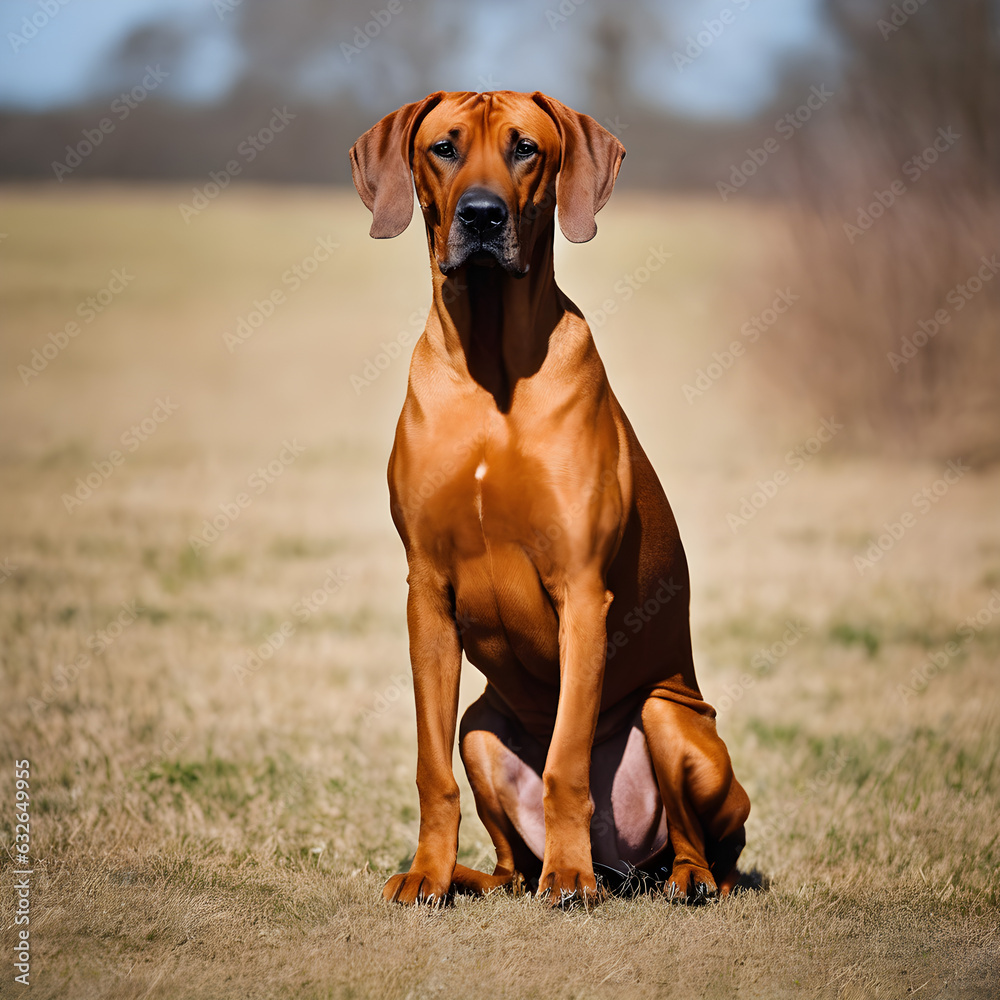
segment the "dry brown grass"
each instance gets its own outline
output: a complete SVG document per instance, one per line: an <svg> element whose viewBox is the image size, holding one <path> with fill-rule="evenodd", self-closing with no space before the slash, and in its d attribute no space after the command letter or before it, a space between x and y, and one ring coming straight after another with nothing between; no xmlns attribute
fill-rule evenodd
<svg viewBox="0 0 1000 1000"><path fill-rule="evenodd" d="M1000 980L997 667L1000 618L992 619L912 698L897 691L1000 586L999 474L967 472L863 575L853 560L942 473L936 465L817 455L796 472L783 456L811 434L819 420L778 426L752 419L758 397L744 358L691 404L681 389L774 293L765 280L776 222L773 209L615 196L593 245L559 249L561 284L591 313L660 244L675 255L596 332L610 376L671 496L692 564L698 672L753 803L745 862L772 877L771 891L699 910L674 909L657 899L613 900L591 912L551 913L530 899L460 900L448 911L404 910L381 903L379 886L416 845L415 736L404 632L405 560L389 520L383 470L405 383L407 350L358 395L348 381L428 303L423 240L416 228L392 243L367 240L367 214L351 192L232 190L186 227L175 208L185 190L15 188L4 191L0 429L0 557L13 571L0 585L3 691L1 830L12 841L11 760L31 759L33 805L32 996L53 998L598 997L994 997ZM28 386L17 377L18 365L119 267L136 274L128 289ZM232 355L221 336L326 234L341 247ZM68 513L61 498L163 395L180 407L84 504ZM306 449L204 552L192 552L190 537L291 439ZM125 603L138 602L139 618L61 688L45 689ZM732 531L726 516L779 468L791 479L747 524ZM12 869L5 859L0 914L5 931L0 996L24 995L11 973ZM463 784L462 861L487 867L490 847ZM233 668L288 619L297 626L280 650L241 683ZM333 572L346 581L303 621L294 608ZM789 620L804 634L770 665L753 657L782 639ZM468 670L462 698L475 698L483 682Z"/></svg>

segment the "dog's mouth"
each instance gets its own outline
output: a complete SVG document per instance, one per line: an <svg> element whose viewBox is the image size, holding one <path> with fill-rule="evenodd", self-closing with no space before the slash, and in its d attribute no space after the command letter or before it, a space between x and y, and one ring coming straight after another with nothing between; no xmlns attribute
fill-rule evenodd
<svg viewBox="0 0 1000 1000"><path fill-rule="evenodd" d="M500 266L500 262L493 252L485 249L472 252L466 259L466 263L473 266L490 268Z"/></svg>
<svg viewBox="0 0 1000 1000"><path fill-rule="evenodd" d="M480 243L479 245L464 245L448 253L446 260L438 262L440 269L446 276L452 274L462 266L488 269L501 268L513 277L523 277L529 269L519 261L517 254L501 248Z"/></svg>

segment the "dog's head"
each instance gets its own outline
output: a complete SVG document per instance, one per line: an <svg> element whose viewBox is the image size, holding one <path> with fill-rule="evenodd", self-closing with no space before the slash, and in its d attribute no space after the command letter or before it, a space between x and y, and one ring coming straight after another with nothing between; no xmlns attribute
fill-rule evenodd
<svg viewBox="0 0 1000 1000"><path fill-rule="evenodd" d="M536 238L551 219L558 200L560 228L571 242L588 242L596 233L595 215L609 198L625 151L620 142L594 120L538 92L529 95L504 91L489 93L436 93L387 115L355 143L350 152L353 179L360 196L373 215L371 235L380 239L399 235L411 221L414 181L437 265L445 275L467 263L476 266L500 266L517 277L526 274Z"/></svg>

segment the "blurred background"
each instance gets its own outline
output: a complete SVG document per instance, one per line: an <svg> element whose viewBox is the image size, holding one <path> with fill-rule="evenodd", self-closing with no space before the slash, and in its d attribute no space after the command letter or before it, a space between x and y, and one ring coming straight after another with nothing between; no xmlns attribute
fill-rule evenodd
<svg viewBox="0 0 1000 1000"><path fill-rule="evenodd" d="M539 996L663 996L666 968L680 997L752 995L995 997L1000 974L1000 691L1000 105L1000 3L986 0L466 0L5 0L0 6L0 759L32 761L33 991L51 998L294 997L468 995L522 996L526 969ZM407 867L418 834L413 700L405 619L407 560L389 516L385 470L412 352L431 299L420 213L397 240L370 240L370 215L349 182L348 147L383 115L436 89L543 91L598 119L629 151L592 243L555 242L557 281L587 316L611 382L671 500L692 572L692 634L699 682L753 805L742 863L771 877L770 893L687 915L642 898L554 922L508 898L425 917L376 905L387 873ZM490 870L492 849L457 760L463 799L460 861ZM483 677L463 670L462 705L480 696ZM13 928L14 892L0 892L0 927ZM0 840L14 842L13 812L0 814Z"/></svg>
<svg viewBox="0 0 1000 1000"><path fill-rule="evenodd" d="M805 392L817 405L851 406L856 416L840 443L940 455L964 448L990 461L1000 436L997 302L1000 283L947 298L996 248L996 192L1000 154L1000 16L993 0L947 4L916 0L738 0L713 6L688 0L582 0L446 3L435 0L395 0L390 4L246 0L47 0L10 0L0 14L10 52L0 66L0 177L8 179L206 181L282 106L295 115L295 127L255 156L244 146L239 182L349 184L346 150L357 136L385 113L432 90L540 89L594 116L621 137L629 152L621 188L710 194L721 200L780 199L790 206L791 259L781 260L781 276L803 291L797 324L768 338L767 369L787 390ZM86 134L104 120L111 129L89 146ZM913 357L892 360L916 333ZM949 312L947 327L932 317L942 308Z"/></svg>

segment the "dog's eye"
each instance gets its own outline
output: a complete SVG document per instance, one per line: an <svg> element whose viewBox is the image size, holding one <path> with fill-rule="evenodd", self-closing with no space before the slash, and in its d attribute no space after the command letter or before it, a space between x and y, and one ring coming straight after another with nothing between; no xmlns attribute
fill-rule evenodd
<svg viewBox="0 0 1000 1000"><path fill-rule="evenodd" d="M527 139L520 139L515 147L515 151L518 157L526 158L532 156L537 150L537 145L533 142Z"/></svg>
<svg viewBox="0 0 1000 1000"><path fill-rule="evenodd" d="M431 149L438 157L446 159L453 158L458 154L452 142L446 140L442 140L433 144Z"/></svg>

